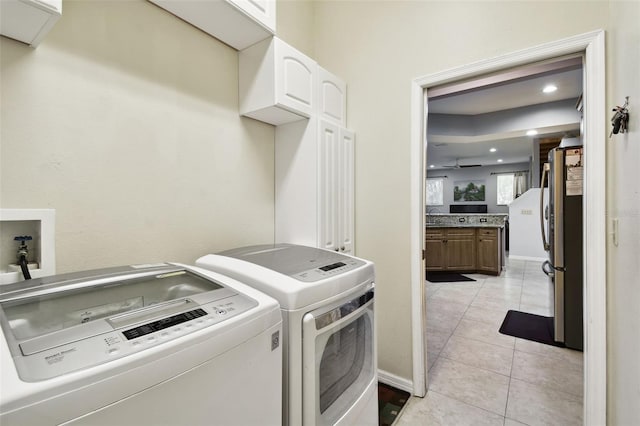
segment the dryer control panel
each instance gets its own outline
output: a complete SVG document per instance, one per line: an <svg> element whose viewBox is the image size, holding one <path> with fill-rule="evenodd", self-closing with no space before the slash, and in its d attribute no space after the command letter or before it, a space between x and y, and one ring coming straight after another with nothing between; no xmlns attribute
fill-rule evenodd
<svg viewBox="0 0 640 426"><path fill-rule="evenodd" d="M314 282L323 279L342 274L351 270L361 267L365 263L358 259L349 258L345 256L345 258L337 262L333 262L322 266L297 273L290 276L304 282Z"/></svg>
<svg viewBox="0 0 640 426"><path fill-rule="evenodd" d="M359 268L367 264L363 260L332 251L311 247L288 244L276 244L245 247L218 253L221 255L242 260L262 266L304 282L314 282L342 274Z"/></svg>

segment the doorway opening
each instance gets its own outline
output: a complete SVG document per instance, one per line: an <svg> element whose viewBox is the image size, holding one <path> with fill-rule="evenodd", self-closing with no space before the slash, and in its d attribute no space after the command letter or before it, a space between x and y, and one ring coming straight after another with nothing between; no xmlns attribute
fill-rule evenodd
<svg viewBox="0 0 640 426"><path fill-rule="evenodd" d="M598 31L543 45L414 80L412 95L412 299L413 345L413 382L415 395L424 396L427 390L426 305L424 278L424 231L426 223L425 197L427 148L430 141L426 138L429 109L426 96L428 90L473 78L569 55L584 55L584 118L583 141L585 152L585 192L583 202L584 219L583 234L585 238L583 258L584 270L584 303L585 311L583 319L585 336L584 392L583 403L585 424L602 424L606 418L606 331L605 290L606 277L605 162L604 37L604 32ZM450 164L454 167L463 165L462 160Z"/></svg>

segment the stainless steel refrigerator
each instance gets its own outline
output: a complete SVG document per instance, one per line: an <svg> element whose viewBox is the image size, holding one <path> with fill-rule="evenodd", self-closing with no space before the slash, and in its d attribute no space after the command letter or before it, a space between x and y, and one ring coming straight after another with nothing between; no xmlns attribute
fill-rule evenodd
<svg viewBox="0 0 640 426"><path fill-rule="evenodd" d="M554 314L554 341L564 343L566 347L583 351L583 177L583 147L572 147L570 148L554 148L549 153L548 162L544 165L541 187L541 227L543 243L550 259L543 263L543 270L549 278L552 287ZM544 185L548 175L549 199L546 209L543 208Z"/></svg>

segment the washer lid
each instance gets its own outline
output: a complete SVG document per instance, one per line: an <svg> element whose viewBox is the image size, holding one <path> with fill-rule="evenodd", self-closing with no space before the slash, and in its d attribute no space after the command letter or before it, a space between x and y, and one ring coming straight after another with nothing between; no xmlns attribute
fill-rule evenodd
<svg viewBox="0 0 640 426"><path fill-rule="evenodd" d="M197 308L202 303L210 300L233 296L236 292L214 281L195 274L183 268L166 264L162 267L137 269L129 267L92 271L52 277L20 283L26 287L13 288L0 292L0 321L6 336L11 336L10 346L15 354L28 355L139 323L167 317Z"/></svg>
<svg viewBox="0 0 640 426"><path fill-rule="evenodd" d="M238 259L262 266L303 282L312 282L324 279L330 276L342 274L365 265L364 261L332 251L305 246L286 244L275 244L273 245L261 245L239 248L218 253L219 255Z"/></svg>

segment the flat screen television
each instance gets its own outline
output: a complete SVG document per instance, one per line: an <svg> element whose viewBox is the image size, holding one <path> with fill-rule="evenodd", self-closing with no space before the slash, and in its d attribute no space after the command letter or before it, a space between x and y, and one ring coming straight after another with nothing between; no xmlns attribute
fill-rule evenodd
<svg viewBox="0 0 640 426"><path fill-rule="evenodd" d="M451 204L450 207L450 213L487 213L487 204Z"/></svg>

